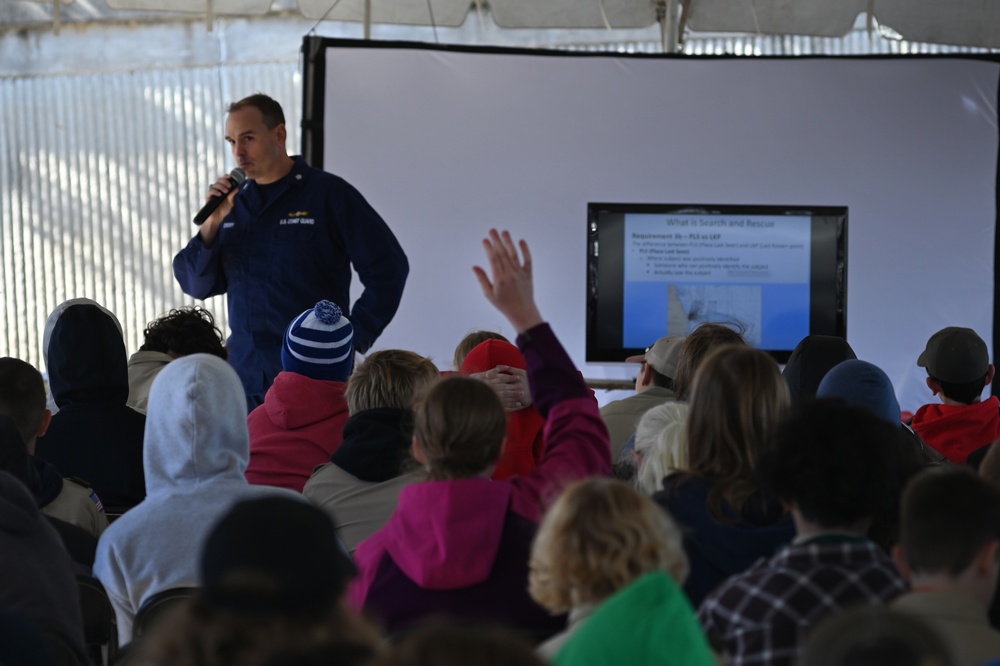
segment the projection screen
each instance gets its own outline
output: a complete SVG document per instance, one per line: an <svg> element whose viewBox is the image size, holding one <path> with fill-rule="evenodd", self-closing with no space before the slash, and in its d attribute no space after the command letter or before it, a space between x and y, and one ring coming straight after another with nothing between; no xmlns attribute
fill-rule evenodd
<svg viewBox="0 0 1000 666"><path fill-rule="evenodd" d="M449 368L455 344L472 329L492 329L513 337L509 324L483 299L470 267L484 262L480 241L490 227L505 228L532 245L539 306L587 378L634 377L635 366L584 363L587 203L592 202L847 206L850 215L847 311L848 340L860 358L881 366L892 380L904 411L934 400L915 361L932 332L949 325L972 327L994 348L998 149L998 86L1000 61L979 57L733 58L607 55L464 48L306 38L305 45L303 152L314 165L344 177L359 189L392 227L410 258L411 271L401 308L374 348L407 348L432 357L442 369Z"/></svg>

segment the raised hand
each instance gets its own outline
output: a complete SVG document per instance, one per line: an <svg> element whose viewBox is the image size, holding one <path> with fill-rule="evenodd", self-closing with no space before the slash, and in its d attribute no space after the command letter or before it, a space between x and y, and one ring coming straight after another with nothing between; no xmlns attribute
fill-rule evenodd
<svg viewBox="0 0 1000 666"><path fill-rule="evenodd" d="M534 300L533 293L532 260L527 243L522 239L516 247L508 231L499 233L494 229L490 229L489 238L483 239L483 246L489 263L490 275L481 267L475 266L473 270L487 299L504 315L519 334L543 322Z"/></svg>

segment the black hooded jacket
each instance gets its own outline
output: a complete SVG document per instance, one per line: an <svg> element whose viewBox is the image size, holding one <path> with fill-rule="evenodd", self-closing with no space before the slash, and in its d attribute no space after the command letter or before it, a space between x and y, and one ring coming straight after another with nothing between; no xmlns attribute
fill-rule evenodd
<svg viewBox="0 0 1000 666"><path fill-rule="evenodd" d="M145 416L125 405L128 397L127 355L122 335L113 316L94 302L81 299L59 306L46 323L46 363L52 395L59 409L45 435L37 440L35 454L50 462L64 475L82 478L95 490L109 512L115 513L134 506L145 497L142 448Z"/></svg>

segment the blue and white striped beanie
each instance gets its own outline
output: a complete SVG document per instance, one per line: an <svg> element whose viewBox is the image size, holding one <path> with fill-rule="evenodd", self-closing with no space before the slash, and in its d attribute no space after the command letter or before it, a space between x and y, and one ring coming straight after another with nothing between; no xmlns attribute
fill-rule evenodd
<svg viewBox="0 0 1000 666"><path fill-rule="evenodd" d="M285 332L281 355L284 370L301 374L314 379L345 382L352 371L354 354L353 345L353 326L343 314L340 307L330 301L324 300L317 303L315 307L304 312L293 320Z"/></svg>

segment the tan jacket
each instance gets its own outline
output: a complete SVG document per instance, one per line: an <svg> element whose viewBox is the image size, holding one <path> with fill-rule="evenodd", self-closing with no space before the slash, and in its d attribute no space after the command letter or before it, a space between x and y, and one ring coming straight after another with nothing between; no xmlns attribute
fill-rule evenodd
<svg viewBox="0 0 1000 666"><path fill-rule="evenodd" d="M73 479L66 478L61 492L54 500L41 509L41 513L77 526L96 537L100 536L108 526L108 520L103 510L98 508L95 495L93 490Z"/></svg>
<svg viewBox="0 0 1000 666"><path fill-rule="evenodd" d="M384 526L395 511L401 491L405 487L425 479L425 474L420 470L407 473L383 482L366 482L358 479L333 463L329 463L317 469L304 487L303 495L316 506L332 516L338 527L338 533L344 545L352 555L360 542L366 539Z"/></svg>

